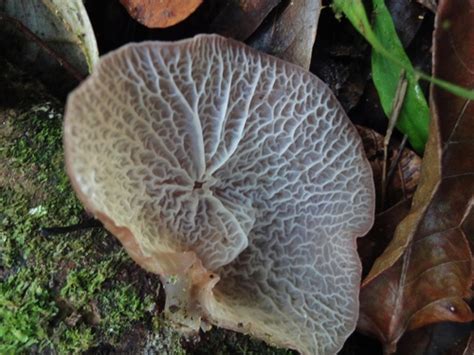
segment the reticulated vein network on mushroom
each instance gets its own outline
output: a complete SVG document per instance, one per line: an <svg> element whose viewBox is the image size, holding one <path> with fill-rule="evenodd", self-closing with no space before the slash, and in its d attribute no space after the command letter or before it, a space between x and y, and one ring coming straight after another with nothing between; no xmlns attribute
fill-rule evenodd
<svg viewBox="0 0 474 355"><path fill-rule="evenodd" d="M356 325L361 268L354 240L367 232L373 222L374 192L371 171L357 132L326 85L313 75L299 67L256 51L238 42L214 35L201 35L191 39L174 42L148 42L127 45L102 58L92 75L69 96L66 110L64 139L67 168L73 185L82 202L121 242L133 259L144 268L160 275L165 287L167 314L183 332L197 330L205 323L251 334L274 345L291 348L306 354L328 354L337 352Z"/></svg>

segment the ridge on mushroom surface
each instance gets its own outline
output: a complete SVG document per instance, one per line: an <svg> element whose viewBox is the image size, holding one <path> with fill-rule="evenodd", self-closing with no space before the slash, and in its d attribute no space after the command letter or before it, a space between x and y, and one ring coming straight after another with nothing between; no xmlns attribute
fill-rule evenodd
<svg viewBox="0 0 474 355"><path fill-rule="evenodd" d="M215 35L200 35L191 39L174 42L148 42L128 45L102 58L94 73L69 96L66 110L64 139L67 169L73 185L82 202L122 243L130 254L141 266L162 276L167 296L166 308L183 329L198 329L202 320L237 331L250 333L270 343L310 354L336 353L356 326L361 265L356 252L355 238L366 233L373 222L374 194L371 170L364 154L359 136L328 87L313 75L296 66L258 52L238 42Z"/></svg>

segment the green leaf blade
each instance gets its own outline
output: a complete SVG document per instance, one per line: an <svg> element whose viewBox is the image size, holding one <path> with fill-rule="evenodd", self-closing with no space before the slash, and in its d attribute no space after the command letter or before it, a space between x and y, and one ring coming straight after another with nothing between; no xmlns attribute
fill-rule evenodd
<svg viewBox="0 0 474 355"><path fill-rule="evenodd" d="M373 30L378 39L390 53L398 59L404 66L410 68L407 72L408 87L404 102L397 124L397 128L402 132L407 135L410 142L413 147L417 152L422 153L428 137L428 130L430 115L429 107L415 75L413 67L408 57L398 36L390 14L383 0L373 0L374 12ZM379 96L383 109L387 116L390 116L401 70L400 66L375 49L372 53L372 70L373 80Z"/></svg>
<svg viewBox="0 0 474 355"><path fill-rule="evenodd" d="M396 32L391 16L383 0L373 0L374 10L374 23L372 28L369 21L363 4L361 0L333 0L333 7L335 11L342 12L373 47L372 56L372 72L374 84L377 90L383 109L387 116L390 116L401 70L405 69L408 82L408 87L403 106L398 119L397 128L407 136L411 144L417 152L422 153L428 136L428 129L430 113L427 102L417 81L418 75L405 52Z"/></svg>

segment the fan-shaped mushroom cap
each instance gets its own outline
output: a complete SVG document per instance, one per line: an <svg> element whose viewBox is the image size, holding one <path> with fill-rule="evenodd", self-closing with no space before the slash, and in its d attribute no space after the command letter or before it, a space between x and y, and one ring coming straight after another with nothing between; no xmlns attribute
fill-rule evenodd
<svg viewBox="0 0 474 355"><path fill-rule="evenodd" d="M191 39L172 43L150 42L128 45L102 58L95 71L68 99L65 121L65 148L68 173L81 200L122 242L134 259L144 267L162 276L167 294L167 307L184 311L173 314L185 327L198 328L202 318L216 325L252 334L274 344L313 354L335 353L354 329L358 314L358 296L361 266L356 251L355 238L366 233L373 221L374 193L370 167L365 157L357 132L326 85L313 75L298 67L258 52L238 42L213 35L202 35Z"/></svg>

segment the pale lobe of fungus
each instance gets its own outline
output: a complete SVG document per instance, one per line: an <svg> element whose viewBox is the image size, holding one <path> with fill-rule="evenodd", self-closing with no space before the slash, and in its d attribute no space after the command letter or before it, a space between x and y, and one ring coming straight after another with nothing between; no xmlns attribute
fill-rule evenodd
<svg viewBox="0 0 474 355"><path fill-rule="evenodd" d="M161 275L167 295L166 308L170 316L183 330L198 329L202 320L222 327L252 334L272 344L291 348L307 354L328 354L337 352L356 325L361 268L354 239L366 233L373 222L374 192L370 167L364 155L360 138L331 92L317 77L296 66L258 52L238 42L213 35L201 35L190 39L171 43L149 42L128 45L102 58L94 73L69 97L65 117L65 149L67 169L73 185L82 202L122 243L129 253L142 267Z"/></svg>

